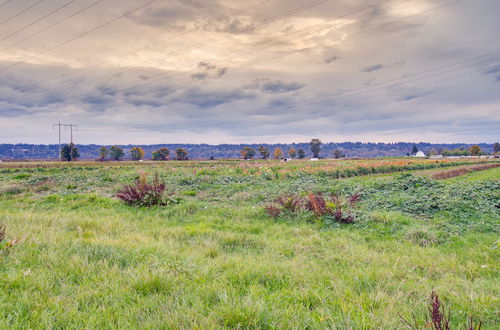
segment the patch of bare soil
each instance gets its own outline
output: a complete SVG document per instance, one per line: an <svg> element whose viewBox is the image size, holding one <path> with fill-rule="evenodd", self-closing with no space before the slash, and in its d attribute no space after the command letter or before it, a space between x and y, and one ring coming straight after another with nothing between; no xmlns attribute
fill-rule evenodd
<svg viewBox="0 0 500 330"><path fill-rule="evenodd" d="M465 167L463 167L451 170L445 171L436 172L431 175L432 179L442 180L464 175L473 172L481 171L493 168L500 166L500 162L495 164L491 164L477 165Z"/></svg>

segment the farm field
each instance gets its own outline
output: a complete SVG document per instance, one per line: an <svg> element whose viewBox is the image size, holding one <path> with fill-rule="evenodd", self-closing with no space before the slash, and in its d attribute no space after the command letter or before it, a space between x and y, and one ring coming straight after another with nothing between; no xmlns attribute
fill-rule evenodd
<svg viewBox="0 0 500 330"><path fill-rule="evenodd" d="M500 237L500 168L495 160L389 159L298 161L223 161L148 162L4 163L0 164L0 226L5 226L5 237L0 245L0 328L277 328L400 329L406 326L404 319L425 324L430 293L436 292L449 312L451 329L466 329L469 316L484 329L496 329L500 316ZM304 200L318 192L348 198L359 195L359 201L349 209L353 223L340 223L327 216L320 216L302 207L294 209L286 205L275 218L265 211L271 206L278 207L277 198ZM173 201L166 206L138 207L126 205L116 198L118 190L142 177L151 180L156 176L164 183ZM448 178L444 173L468 168Z"/></svg>

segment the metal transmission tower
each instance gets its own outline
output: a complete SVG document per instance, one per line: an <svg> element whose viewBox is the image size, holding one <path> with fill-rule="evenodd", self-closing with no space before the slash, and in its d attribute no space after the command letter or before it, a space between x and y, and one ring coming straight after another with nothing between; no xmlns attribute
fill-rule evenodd
<svg viewBox="0 0 500 330"><path fill-rule="evenodd" d="M54 130L56 126L58 129L58 146L59 156L59 160L62 161L61 146L61 129L63 126L66 131L69 126L71 137L71 145L73 145L73 128L77 129L78 126L73 124L63 124L59 122L60 123L54 124L53 123L53 128ZM71 160L73 160L72 157L73 157L73 153L72 150L70 154L71 156Z"/></svg>

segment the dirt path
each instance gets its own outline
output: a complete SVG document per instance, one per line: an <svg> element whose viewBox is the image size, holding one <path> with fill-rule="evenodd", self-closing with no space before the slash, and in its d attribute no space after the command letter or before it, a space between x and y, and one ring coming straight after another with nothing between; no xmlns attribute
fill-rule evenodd
<svg viewBox="0 0 500 330"><path fill-rule="evenodd" d="M490 169L495 168L500 166L500 163L494 163L496 164L473 165L466 166L449 170L428 172L430 171L418 173L419 174L430 175L433 179L442 180L464 175L473 172L481 171Z"/></svg>

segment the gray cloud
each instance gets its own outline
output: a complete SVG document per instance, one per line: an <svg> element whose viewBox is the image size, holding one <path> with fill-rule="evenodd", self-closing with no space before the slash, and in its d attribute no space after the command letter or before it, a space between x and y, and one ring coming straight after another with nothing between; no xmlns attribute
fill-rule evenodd
<svg viewBox="0 0 500 330"><path fill-rule="evenodd" d="M305 87L305 84L300 83L296 82L285 82L280 80L262 79L256 79L250 84L243 87L247 89L259 90L265 93L269 93L273 94L280 93L286 93L290 92L297 91Z"/></svg>
<svg viewBox="0 0 500 330"><path fill-rule="evenodd" d="M203 70L202 72L198 72L193 74L191 74L191 79L194 80L204 80L210 78L218 79L225 75L228 69L227 67L223 67L219 68L218 66L209 64L210 63L204 62L199 62L197 68Z"/></svg>
<svg viewBox="0 0 500 330"><path fill-rule="evenodd" d="M178 95L171 100L177 102L191 104L196 106L200 108L207 108L212 107L231 102L241 100L246 100L255 98L255 94L246 92L241 89L236 89L212 90L210 91L199 88L189 88Z"/></svg>
<svg viewBox="0 0 500 330"><path fill-rule="evenodd" d="M329 64L334 62L340 59L338 56L334 55L333 55L331 56L330 56L324 59L324 63Z"/></svg>
<svg viewBox="0 0 500 330"><path fill-rule="evenodd" d="M404 17L437 6L442 2L431 0L418 0L402 3L389 11L382 6L362 12L368 14L360 19L344 19L341 26L336 19L346 14L370 6L365 0L332 1L260 27L237 33L254 23L304 4L301 0L267 3L245 12L238 11L252 4L232 1L173 0L162 2L61 48L0 74L0 142L53 142L53 137L45 131L54 122L61 120L80 124L79 142L88 143L140 143L172 141L185 142L228 142L308 140L313 135L324 139L378 141L405 140L451 141L490 141L498 139L500 98L498 61L491 60L485 64L464 60L495 51L498 40L500 2L494 0L470 1L446 7L406 21ZM54 45L137 5L136 0L124 0L112 6L103 6L24 44L0 52L0 68ZM427 70L429 77L413 83L398 80ZM306 34L317 24L332 24L332 29ZM444 75L429 70L440 67L456 70ZM15 30L17 25L7 24L1 28L7 34ZM20 4L14 1L10 10L15 11ZM397 79L396 85L383 83ZM474 70L479 73L460 76ZM239 13L230 18L225 16L235 12ZM373 27L392 22L382 28ZM239 56L227 59L233 53Z"/></svg>
<svg viewBox="0 0 500 330"><path fill-rule="evenodd" d="M385 68L386 67L382 64L375 64L377 65L372 65L364 68L359 71L363 72L376 72L381 70Z"/></svg>

